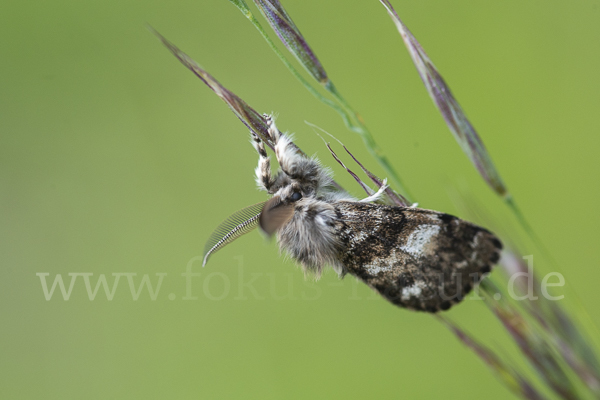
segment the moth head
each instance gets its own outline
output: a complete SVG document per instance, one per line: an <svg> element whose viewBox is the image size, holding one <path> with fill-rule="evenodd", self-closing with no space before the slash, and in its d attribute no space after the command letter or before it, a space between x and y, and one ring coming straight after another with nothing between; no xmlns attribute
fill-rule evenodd
<svg viewBox="0 0 600 400"><path fill-rule="evenodd" d="M290 179L287 184L283 185L276 190L272 198L278 197L281 203L288 204L294 203L304 198L313 197L315 193L315 189L314 185L306 184L294 179Z"/></svg>
<svg viewBox="0 0 600 400"><path fill-rule="evenodd" d="M320 197L323 191L331 191L333 184L332 172L328 168L321 166L316 158L306 159L297 162L287 169L280 168L275 179L275 183L268 193L279 196L284 200L289 198L294 192L300 192L304 198L313 197Z"/></svg>

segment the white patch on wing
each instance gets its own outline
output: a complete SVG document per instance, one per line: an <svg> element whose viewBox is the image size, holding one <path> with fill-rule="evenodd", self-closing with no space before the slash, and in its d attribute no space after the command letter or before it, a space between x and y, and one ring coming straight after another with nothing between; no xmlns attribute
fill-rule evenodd
<svg viewBox="0 0 600 400"><path fill-rule="evenodd" d="M421 295L422 289L422 285L419 283L412 284L414 285L404 287L402 290L401 296L402 300L407 300L411 297L418 297Z"/></svg>
<svg viewBox="0 0 600 400"><path fill-rule="evenodd" d="M370 275L374 276L376 275L380 272L391 271L392 267L388 265L389 266L383 265L384 266L378 265L365 265L364 268L368 271Z"/></svg>
<svg viewBox="0 0 600 400"><path fill-rule="evenodd" d="M430 220L435 221L440 221L439 217L435 214L427 214L427 216Z"/></svg>
<svg viewBox="0 0 600 400"><path fill-rule="evenodd" d="M477 233L474 237L472 243L469 245L473 248L475 248L479 247L480 243L481 232L477 232Z"/></svg>
<svg viewBox="0 0 600 400"><path fill-rule="evenodd" d="M357 232L354 232L355 237L357 241L361 241L365 240L368 236L367 234L361 231Z"/></svg>
<svg viewBox="0 0 600 400"><path fill-rule="evenodd" d="M423 224L416 228L410 235L405 245L400 247L400 249L409 254L416 257L421 256L426 249L426 247L431 241L432 237L438 234L440 230L440 226L436 225L427 225Z"/></svg>

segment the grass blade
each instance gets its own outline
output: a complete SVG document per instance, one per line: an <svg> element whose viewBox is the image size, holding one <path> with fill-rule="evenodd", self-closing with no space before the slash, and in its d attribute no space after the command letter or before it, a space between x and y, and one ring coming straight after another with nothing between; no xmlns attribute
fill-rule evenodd
<svg viewBox="0 0 600 400"><path fill-rule="evenodd" d="M537 400L541 400L545 398L536 390L534 386L525 379L522 375L510 368L491 350L478 342L445 317L437 315L435 316L449 329L453 332L460 341L476 353L507 387L516 394L526 399Z"/></svg>

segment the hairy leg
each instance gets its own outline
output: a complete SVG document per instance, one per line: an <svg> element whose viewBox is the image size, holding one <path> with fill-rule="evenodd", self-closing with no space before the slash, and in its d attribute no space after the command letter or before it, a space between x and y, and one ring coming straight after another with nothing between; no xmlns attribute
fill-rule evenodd
<svg viewBox="0 0 600 400"><path fill-rule="evenodd" d="M295 144L285 135L280 133L275 124L273 117L269 115L264 115L268 126L268 133L273 140L276 156L281 169L286 175L293 179L304 180L316 180L320 169L318 162L303 155Z"/></svg>
<svg viewBox="0 0 600 400"><path fill-rule="evenodd" d="M260 138L255 133L251 131L252 143L259 155L259 161L257 167L255 168L256 182L259 188L269 192L273 185L274 181L271 174L270 164L270 160L267 154L265 149L264 144Z"/></svg>

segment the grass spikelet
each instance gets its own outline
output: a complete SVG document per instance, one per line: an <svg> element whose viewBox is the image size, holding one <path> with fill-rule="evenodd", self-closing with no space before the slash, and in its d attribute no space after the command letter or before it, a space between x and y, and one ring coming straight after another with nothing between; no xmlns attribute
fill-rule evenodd
<svg viewBox="0 0 600 400"><path fill-rule="evenodd" d="M259 9L279 38L296 58L311 75L317 81L325 86L330 83L325 71L320 62L292 20L278 0L254 0L255 4Z"/></svg>
<svg viewBox="0 0 600 400"><path fill-rule="evenodd" d="M378 189L384 186L384 182L364 167L358 160L347 148L342 142L330 133L315 125L308 123L306 123L314 129L318 129L331 137L338 142L351 157L359 166L362 170L377 187ZM387 185L385 191L388 201L388 203L392 205L407 207L411 205L409 201L406 198L394 191ZM366 190L369 195L373 194L370 190L365 189L366 185L357 177L355 173L348 169L331 148L329 144L326 145L336 161Z"/></svg>
<svg viewBox="0 0 600 400"><path fill-rule="evenodd" d="M183 65L195 74L199 78L225 102L234 113L250 130L254 132L266 143L273 148L267 129L267 125L263 116L257 112L244 101L219 83L216 79L202 68L192 59L163 36L151 27L147 27L151 32L158 37L161 41Z"/></svg>
<svg viewBox="0 0 600 400"><path fill-rule="evenodd" d="M522 321L530 321L530 325L535 322L538 336L546 338L547 345L553 348L583 382L591 392L600 397L600 376L597 357L593 345L588 341L574 322L557 301L549 300L543 291L540 281L525 262L523 257L519 257L515 252L506 249L500 264L508 279L515 276L527 279L515 279L516 288L520 297L529 296L529 301L523 301L519 303L530 318L518 316ZM508 309L498 310L498 304L492 304L491 308L499 317L506 317L506 313L516 314L515 305ZM504 318L503 323L511 321Z"/></svg>
<svg viewBox="0 0 600 400"><path fill-rule="evenodd" d="M565 364L560 359L559 353L554 350L551 342L539 331L539 327L534 325L532 320L528 319L507 301L497 301L489 293L493 291L499 293L499 289L492 290L492 283L488 281L483 281L484 292L487 292L486 304L503 325L523 354L536 371L542 380L559 396L566 399L578 399L577 391L569 376L564 370Z"/></svg>
<svg viewBox="0 0 600 400"><path fill-rule="evenodd" d="M404 24L388 0L380 0L385 7L396 26L407 48L421 78L430 96L439 110L458 143L483 178L496 193L502 197L508 197L509 193L492 161L490 156L476 131L469 121L444 80L417 40Z"/></svg>

